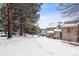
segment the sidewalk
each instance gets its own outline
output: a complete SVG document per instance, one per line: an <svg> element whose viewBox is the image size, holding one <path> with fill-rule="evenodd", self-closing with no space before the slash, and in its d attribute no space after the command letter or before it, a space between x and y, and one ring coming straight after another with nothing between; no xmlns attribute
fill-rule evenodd
<svg viewBox="0 0 79 59"><path fill-rule="evenodd" d="M79 46L79 42L73 42L65 41L63 40L64 43L70 44L75 46Z"/></svg>

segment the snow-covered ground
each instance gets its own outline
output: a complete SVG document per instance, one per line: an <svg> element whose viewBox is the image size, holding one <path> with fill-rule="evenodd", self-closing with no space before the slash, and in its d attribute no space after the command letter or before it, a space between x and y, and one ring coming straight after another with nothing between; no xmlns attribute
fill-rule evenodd
<svg viewBox="0 0 79 59"><path fill-rule="evenodd" d="M53 38L46 38L48 37L34 35L33 37L30 35L25 36L27 37L23 36L21 36L13 37L10 41L8 38L8 41L6 37L0 37L0 55L4 55L3 56L5 55L10 56L10 55L14 56L18 55L17 56L21 55L26 56L52 56L57 55L55 56L60 55L64 56L62 55L69 56L79 56L79 46L76 46L65 43L61 40L51 39Z"/></svg>

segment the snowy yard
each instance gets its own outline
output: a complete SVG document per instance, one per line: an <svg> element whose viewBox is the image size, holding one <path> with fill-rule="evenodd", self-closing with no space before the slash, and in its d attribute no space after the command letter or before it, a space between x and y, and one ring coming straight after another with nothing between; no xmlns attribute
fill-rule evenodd
<svg viewBox="0 0 79 59"><path fill-rule="evenodd" d="M0 55L5 56L3 55L11 56L9 55L17 56L15 55L19 56L17 55L22 56L51 56L58 55L73 56L79 56L79 46L76 46L65 43L64 42L60 40L56 40L55 38L55 40L51 38L49 38L42 36L44 37L35 35L33 37L29 35L25 37L24 36L20 37L22 36L18 37L14 37L10 40L5 40L8 38L4 37L6 38L2 37L0 37Z"/></svg>

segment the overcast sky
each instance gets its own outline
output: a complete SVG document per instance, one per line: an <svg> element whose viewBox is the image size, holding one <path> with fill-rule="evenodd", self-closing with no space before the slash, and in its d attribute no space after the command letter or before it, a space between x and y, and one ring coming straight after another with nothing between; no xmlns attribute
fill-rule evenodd
<svg viewBox="0 0 79 59"><path fill-rule="evenodd" d="M60 15L60 12L56 9L58 8L58 4L54 3L46 3L48 4L43 4L41 8L40 14L40 18L38 22L39 26L42 28L44 28L51 23L55 22L66 21L67 19L68 18L63 18L61 13Z"/></svg>

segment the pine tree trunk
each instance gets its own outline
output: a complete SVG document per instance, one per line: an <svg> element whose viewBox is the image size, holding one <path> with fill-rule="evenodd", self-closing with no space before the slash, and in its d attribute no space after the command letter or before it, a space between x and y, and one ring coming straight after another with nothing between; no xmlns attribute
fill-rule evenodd
<svg viewBox="0 0 79 59"><path fill-rule="evenodd" d="M22 18L20 20L20 34L22 37L23 33L23 29Z"/></svg>
<svg viewBox="0 0 79 59"><path fill-rule="evenodd" d="M13 28L12 24L13 26L12 21L12 9L11 5L13 5L11 3L7 3L7 7L8 17L8 37L6 38L11 38L12 36L12 26Z"/></svg>

